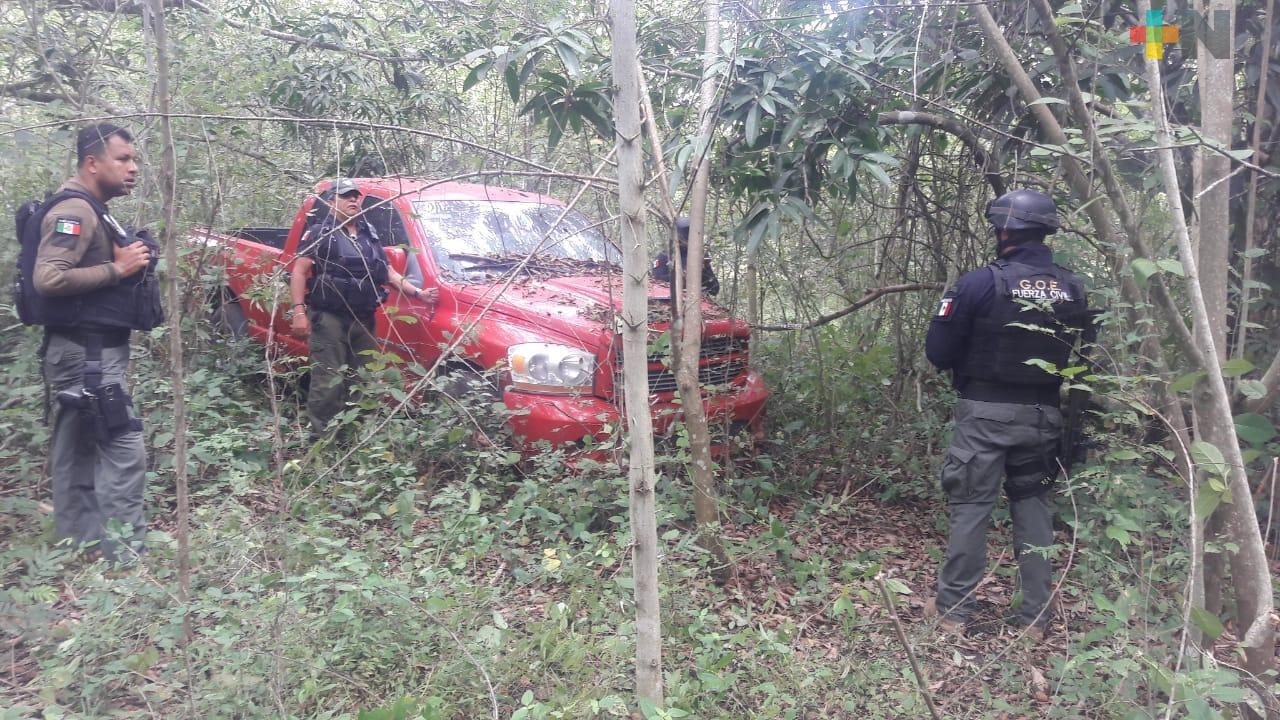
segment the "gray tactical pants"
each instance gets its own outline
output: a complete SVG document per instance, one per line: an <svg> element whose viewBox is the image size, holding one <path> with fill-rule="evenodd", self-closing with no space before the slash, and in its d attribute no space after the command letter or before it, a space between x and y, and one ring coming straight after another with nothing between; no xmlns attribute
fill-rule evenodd
<svg viewBox="0 0 1280 720"><path fill-rule="evenodd" d="M971 595L986 571L986 537L992 513L1001 494L1002 480L1009 486L1033 486L1044 479L1054 464L1062 422L1061 412L1056 407L960 399L956 406L954 435L939 477L949 500L950 530L947 558L938 579L937 598L938 611L964 621L970 613ZM1028 547L1047 547L1053 543L1052 516L1052 490L1020 500L1010 500L1014 540L1023 600L1014 620L1022 624L1046 624L1049 618L1040 616L1049 602L1052 570L1049 561L1041 552L1027 552Z"/></svg>
<svg viewBox="0 0 1280 720"><path fill-rule="evenodd" d="M310 310L308 316L311 327L309 342L311 376L307 400L307 407L313 434L323 431L333 417L343 410L347 400L347 388L355 369L369 363L372 358L366 352L380 350L373 332L374 318L354 319L350 316L318 310Z"/></svg>
<svg viewBox="0 0 1280 720"><path fill-rule="evenodd" d="M96 438L92 427L77 411L62 409L54 399L51 409L53 426L50 453L55 529L58 538L69 538L78 545L97 542L105 557L112 560L130 561L134 555L107 536L106 525L114 521L131 529L125 536L132 551L141 552L146 529L144 506L145 473L147 461L142 430L132 430L100 443ZM62 390L79 391L83 386L84 347L61 335L50 332L44 360L44 372L52 397ZM102 384L118 383L125 388L130 351L128 343L101 350Z"/></svg>

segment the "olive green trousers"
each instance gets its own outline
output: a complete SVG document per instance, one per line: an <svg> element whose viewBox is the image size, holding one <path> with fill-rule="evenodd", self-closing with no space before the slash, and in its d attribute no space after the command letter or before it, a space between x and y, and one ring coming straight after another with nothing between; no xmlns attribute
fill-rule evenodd
<svg viewBox="0 0 1280 720"><path fill-rule="evenodd" d="M373 333L374 317L358 319L347 315L312 309L308 314L311 330L309 345L311 365L307 407L313 434L323 432L335 415L342 411L350 398L349 388L353 383L356 369L371 362L374 353L380 349Z"/></svg>

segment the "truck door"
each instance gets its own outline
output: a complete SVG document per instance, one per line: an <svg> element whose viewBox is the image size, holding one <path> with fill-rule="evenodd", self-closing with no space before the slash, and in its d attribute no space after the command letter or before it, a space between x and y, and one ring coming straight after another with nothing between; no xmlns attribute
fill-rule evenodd
<svg viewBox="0 0 1280 720"><path fill-rule="evenodd" d="M415 360L426 368L431 365L439 353L428 329L431 307L424 302L404 295L398 289L390 288L390 293L376 317L376 332L385 352L395 353L406 361ZM374 228L384 247L401 249L407 254L404 273L414 287L424 287L424 275L419 255L408 233L395 200L370 193L363 198L362 206L366 221Z"/></svg>

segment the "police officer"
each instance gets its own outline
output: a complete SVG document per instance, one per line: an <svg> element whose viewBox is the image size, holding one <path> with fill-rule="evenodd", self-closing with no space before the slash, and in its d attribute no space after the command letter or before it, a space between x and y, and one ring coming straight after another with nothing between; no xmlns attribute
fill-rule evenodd
<svg viewBox="0 0 1280 720"><path fill-rule="evenodd" d="M20 313L28 324L44 325L43 372L47 386L55 395L50 456L55 532L79 545L95 543L106 558L128 564L141 550L146 527L143 503L146 461L142 427L125 388L131 330L150 330L162 321L158 285L154 278L155 245L130 235L108 214L107 201L130 193L137 181L139 167L133 139L127 130L108 123L83 128L77 135L77 172L23 225L24 250L28 233L40 233L31 273L21 273ZM106 527L117 523L125 532L123 546Z"/></svg>
<svg viewBox="0 0 1280 720"><path fill-rule="evenodd" d="M1058 402L1061 378L1029 360L1039 360L1064 369L1085 316L1086 300L1082 282L1073 272L1053 263L1053 255L1043 240L1060 226L1052 198L1032 190L1014 190L993 201L985 213L995 232L997 257L990 265L963 275L944 296L928 331L926 357L940 370L950 370L960 398L954 410L954 434L941 471L940 482L949 499L950 535L946 559L939 576L936 596L926 606L926 615L941 615L940 625L949 632L962 633L974 609L972 594L986 570L986 532L1002 487L1009 500L1023 601L1009 620L1035 639L1042 639L1048 626L1052 567L1042 552L1028 549L1052 546L1051 489L1058 472L1057 443L1063 424Z"/></svg>
<svg viewBox="0 0 1280 720"><path fill-rule="evenodd" d="M702 273L702 290L705 295L714 296L718 294L720 286L713 269L708 255L704 254ZM655 261L652 274L655 280L670 283L673 276L669 253L664 252L658 255ZM675 225L677 233L680 257L682 263L687 265L688 240L690 221L689 217L679 217Z"/></svg>
<svg viewBox="0 0 1280 720"><path fill-rule="evenodd" d="M439 291L418 289L390 266L375 231L361 215L361 192L353 180L342 178L334 184L332 212L313 227L301 241L299 253L293 264L290 286L292 302L291 328L295 335L308 338L311 366L311 377L307 403L313 437L320 435L346 403L347 371L371 362L369 354L379 349L375 336L375 312L386 297L385 284L398 289L408 297L420 298L431 305L437 301Z"/></svg>

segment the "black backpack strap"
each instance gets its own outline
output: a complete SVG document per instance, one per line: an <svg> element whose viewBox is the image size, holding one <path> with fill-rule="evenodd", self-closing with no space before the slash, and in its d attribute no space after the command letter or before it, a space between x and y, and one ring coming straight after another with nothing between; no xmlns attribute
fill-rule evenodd
<svg viewBox="0 0 1280 720"><path fill-rule="evenodd" d="M56 204L68 199L76 198L85 200L99 216L108 215L109 211L103 203L89 193L83 191L72 189L64 189L56 192L50 196L42 203L46 213Z"/></svg>
<svg viewBox="0 0 1280 720"><path fill-rule="evenodd" d="M993 275L997 297L1007 297L1010 293L1008 282L1007 273L1008 261L1002 260L996 260L989 264L991 270Z"/></svg>
<svg viewBox="0 0 1280 720"><path fill-rule="evenodd" d="M86 192L72 189L64 189L51 194L39 203L39 207L26 218L25 223L41 223L55 205L65 200L74 198L81 199L87 202L98 217L100 222L110 228L112 223L105 223L104 218L109 217L108 208L96 198ZM37 226L35 230L37 239L39 231Z"/></svg>

